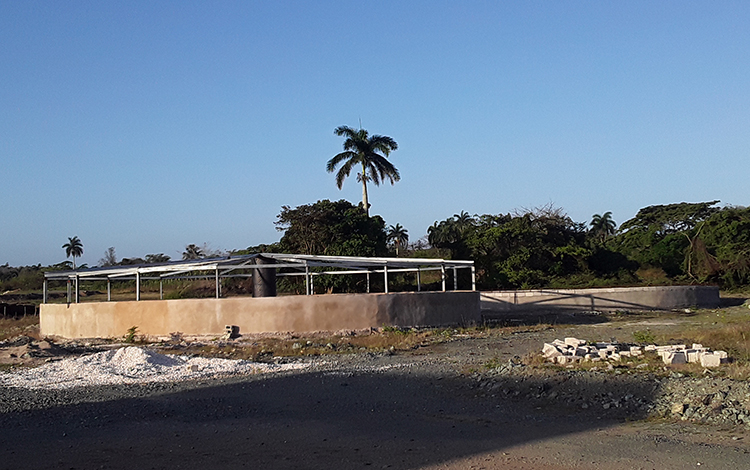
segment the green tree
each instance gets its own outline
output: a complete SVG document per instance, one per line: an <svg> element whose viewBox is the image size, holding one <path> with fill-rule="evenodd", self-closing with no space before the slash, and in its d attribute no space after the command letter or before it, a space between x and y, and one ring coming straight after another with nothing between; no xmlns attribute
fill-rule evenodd
<svg viewBox="0 0 750 470"><path fill-rule="evenodd" d="M592 216L592 220L589 224L591 228L590 232L602 242L604 242L607 238L615 233L616 229L616 224L611 216L611 212L607 210L603 215L595 214Z"/></svg>
<svg viewBox="0 0 750 470"><path fill-rule="evenodd" d="M361 171L358 175L358 181L362 183L362 203L365 213L369 218L369 204L367 188L367 182L372 181L376 186L387 179L393 184L400 179L399 170L387 159L391 151L395 151L398 147L397 143L391 137L378 135L369 136L368 132L363 129L356 130L347 126L340 126L333 131L336 135L346 137L343 147L345 151L336 155L327 162L327 170L330 174L335 171L337 166L341 165L336 174L336 185L341 190L345 178L349 176L354 166L361 166Z"/></svg>
<svg viewBox="0 0 750 470"><path fill-rule="evenodd" d="M205 256L202 248L194 244L190 244L185 247L185 251L182 254L182 260L195 260L203 258Z"/></svg>
<svg viewBox="0 0 750 470"><path fill-rule="evenodd" d="M68 242L62 245L62 248L65 249L66 257L67 258L73 257L73 269L76 270L76 265L75 261L76 257L80 257L84 252L82 243L78 236L68 237Z"/></svg>
<svg viewBox="0 0 750 470"><path fill-rule="evenodd" d="M103 258L99 262L99 267L105 267L114 266L118 264L115 249L114 247L109 247L105 252Z"/></svg>
<svg viewBox="0 0 750 470"><path fill-rule="evenodd" d="M162 253L156 254L147 254L145 257L145 263L148 264L166 263L170 261L171 257Z"/></svg>
<svg viewBox="0 0 750 470"><path fill-rule="evenodd" d="M344 200L334 201L322 200L312 204L292 208L284 205L276 223L277 229L284 232L279 244L270 248L283 253L294 253L316 255L343 256L360 256L367 257L387 255L385 221L379 216L368 217L363 208ZM315 288L349 292L364 291L365 276L334 276L315 276ZM299 290L299 278L290 279L284 278L278 288ZM380 276L373 278L374 283L380 282ZM248 249L254 251L254 246Z"/></svg>
<svg viewBox="0 0 750 470"><path fill-rule="evenodd" d="M405 246L408 242L409 238L407 229L397 223L396 225L390 225L388 229L387 240L395 246L396 256L400 255L399 254L399 250L401 246Z"/></svg>

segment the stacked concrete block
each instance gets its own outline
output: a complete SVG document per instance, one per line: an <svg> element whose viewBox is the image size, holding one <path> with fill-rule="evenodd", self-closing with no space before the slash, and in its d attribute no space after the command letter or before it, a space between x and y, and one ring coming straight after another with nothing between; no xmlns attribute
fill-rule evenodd
<svg viewBox="0 0 750 470"><path fill-rule="evenodd" d="M712 351L700 344L694 343L690 349L683 345L659 346L655 348L665 364L699 363L704 367L716 367L723 363L728 362L727 352L721 351Z"/></svg>
<svg viewBox="0 0 750 470"><path fill-rule="evenodd" d="M557 364L567 364L585 361L619 361L625 358L641 357L645 352L655 352L660 356L665 364L676 364L699 363L704 367L715 367L722 363L729 362L725 351L713 351L695 342L689 350L685 344L661 346L649 345L643 347L616 343L598 342L594 345L588 345L587 341L569 337L562 340L555 339L552 343L545 343L542 352L546 359Z"/></svg>

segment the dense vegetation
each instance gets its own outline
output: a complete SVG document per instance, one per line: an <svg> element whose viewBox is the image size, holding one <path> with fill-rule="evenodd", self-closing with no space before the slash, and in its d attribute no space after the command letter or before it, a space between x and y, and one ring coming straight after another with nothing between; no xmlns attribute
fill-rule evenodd
<svg viewBox="0 0 750 470"><path fill-rule="evenodd" d="M718 201L648 206L618 228L608 212L594 215L589 223L575 222L560 209L549 206L507 214L470 215L466 211L435 223L427 229L427 236L409 244L409 233L399 224L387 226L380 216L369 217L361 204L355 205L345 200L335 201L323 200L312 204L282 208L275 225L284 234L277 243L250 247L233 254L280 252L329 255L442 257L453 259L472 259L476 263L479 288L486 289L671 284L716 284L731 290L750 285L750 207L717 207ZM0 267L0 292L40 289L44 270L71 269L72 263L67 261L53 266ZM364 280L353 276L322 276L318 287L336 291L362 290ZM159 254L120 260L119 264L141 264L168 261L168 256ZM189 245L183 255L185 259L215 256L208 248ZM113 248L109 248L99 265L111 265L117 261ZM285 288L293 292L302 288L298 281L287 280Z"/></svg>

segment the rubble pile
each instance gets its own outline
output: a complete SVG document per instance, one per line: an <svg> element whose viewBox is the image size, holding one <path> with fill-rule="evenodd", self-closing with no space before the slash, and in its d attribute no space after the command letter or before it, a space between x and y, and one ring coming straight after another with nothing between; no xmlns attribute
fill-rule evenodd
<svg viewBox="0 0 750 470"><path fill-rule="evenodd" d="M670 345L664 346L648 345L644 347L622 343L610 342L603 342L589 343L585 340L569 337L562 340L557 339L550 343L544 343L542 353L548 361L558 364L568 364L580 362L620 361L624 358L643 356L644 352L653 352L659 355L665 364L700 363L702 367L717 367L721 364L729 361L726 351L712 351L700 344L694 343L690 349L684 345Z"/></svg>

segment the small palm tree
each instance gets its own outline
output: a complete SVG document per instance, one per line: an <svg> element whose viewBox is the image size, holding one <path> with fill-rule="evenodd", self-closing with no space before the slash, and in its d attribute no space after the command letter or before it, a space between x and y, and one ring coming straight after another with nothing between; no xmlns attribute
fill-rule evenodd
<svg viewBox="0 0 750 470"><path fill-rule="evenodd" d="M76 270L76 265L75 261L76 257L80 257L83 253L83 245L80 239L76 236L68 238L68 243L63 244L62 246L65 250L66 254L66 258L73 257L73 269Z"/></svg>
<svg viewBox="0 0 750 470"><path fill-rule="evenodd" d="M345 151L336 155L327 162L327 171L332 174L338 165L342 164L336 175L336 185L341 190L345 178L349 176L352 169L356 165L361 165L363 171L358 174L358 181L362 182L363 193L362 204L369 218L369 205L367 189L367 182L371 181L376 185L387 179L393 184L400 179L399 171L387 158L391 152L397 149L398 145L391 137L378 135L369 136L368 132L363 129L356 130L347 126L339 126L334 131L335 135L347 137L343 145Z"/></svg>
<svg viewBox="0 0 750 470"><path fill-rule="evenodd" d="M203 258L204 256L203 250L195 244L190 244L186 246L185 250L182 254L183 260L194 260Z"/></svg>
<svg viewBox="0 0 750 470"><path fill-rule="evenodd" d="M592 233L600 237L602 243L608 237L614 234L616 230L616 224L611 216L611 212L607 211L602 215L598 214L594 214L590 224Z"/></svg>
<svg viewBox="0 0 750 470"><path fill-rule="evenodd" d="M396 249L396 256L400 255L399 254L399 248L407 244L409 239L408 232L404 227L397 223L395 226L391 225L388 230L387 236L387 240L393 243Z"/></svg>

